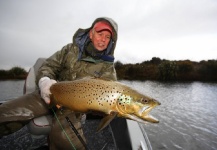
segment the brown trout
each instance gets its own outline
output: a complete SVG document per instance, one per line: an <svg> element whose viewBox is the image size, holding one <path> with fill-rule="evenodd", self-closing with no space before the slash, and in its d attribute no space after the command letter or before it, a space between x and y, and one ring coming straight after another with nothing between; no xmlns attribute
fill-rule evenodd
<svg viewBox="0 0 217 150"><path fill-rule="evenodd" d="M140 122L145 123L146 121L154 123L158 123L159 121L149 115L148 115L151 110L158 105L160 105L160 103L152 98L145 95L141 94L135 90L119 82L106 80L95 78L86 78L73 81L66 81L53 84L50 89L51 93L51 101L57 104L68 108L74 111L83 113L94 112L103 112L106 116L102 120L98 128L98 131L102 129L110 123L110 122L115 116L122 117Z"/></svg>

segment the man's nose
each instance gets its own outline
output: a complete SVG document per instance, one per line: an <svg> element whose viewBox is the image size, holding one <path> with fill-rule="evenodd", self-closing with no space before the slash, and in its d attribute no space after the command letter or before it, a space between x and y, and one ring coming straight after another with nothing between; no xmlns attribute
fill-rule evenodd
<svg viewBox="0 0 217 150"><path fill-rule="evenodd" d="M102 36L101 39L103 42L106 41L106 36Z"/></svg>
<svg viewBox="0 0 217 150"><path fill-rule="evenodd" d="M103 41L107 40L106 39L105 35L104 37L103 35L101 39L103 40L101 41Z"/></svg>

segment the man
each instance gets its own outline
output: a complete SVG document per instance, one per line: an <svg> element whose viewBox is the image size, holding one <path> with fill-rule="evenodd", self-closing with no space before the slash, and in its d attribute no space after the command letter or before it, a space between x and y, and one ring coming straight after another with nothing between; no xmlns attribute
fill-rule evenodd
<svg viewBox="0 0 217 150"><path fill-rule="evenodd" d="M21 121L27 121L36 117L48 114L48 110L45 104L41 101L40 97L44 100L46 104L50 104L49 90L50 86L58 81L70 81L89 76L113 80L117 80L113 62L114 62L114 52L117 40L117 34L118 26L112 19L103 17L104 18L97 18L93 23L91 27L87 29L80 29L73 35L73 42L63 47L62 50L58 51L45 61L39 70L36 79L36 83L39 87L40 95L38 91L21 97L9 103L5 103L0 106L0 119L1 117L0 125L6 122ZM54 117L53 122L52 129L49 136L50 149L70 149L73 147L77 149L85 149L85 148L78 139L71 129L65 118L68 117L74 125L81 136L84 139L83 133L81 127L81 115L65 108L63 110L59 110L56 112L58 120ZM19 113L20 109L22 106L22 113ZM20 105L25 103L25 106ZM13 108L13 111L8 109ZM25 117L21 114L25 114Z"/></svg>

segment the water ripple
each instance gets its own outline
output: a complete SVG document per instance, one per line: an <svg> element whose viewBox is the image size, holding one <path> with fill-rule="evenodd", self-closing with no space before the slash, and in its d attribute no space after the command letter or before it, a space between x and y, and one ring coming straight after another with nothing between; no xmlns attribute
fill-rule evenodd
<svg viewBox="0 0 217 150"><path fill-rule="evenodd" d="M217 83L188 82L190 83L165 83L149 81L142 82L136 81L123 81L124 83L129 85L137 90L154 98L161 102L162 105L154 109L151 113L154 116L159 119L160 123L156 124L146 123L148 124L143 125L146 131L151 143L154 150L162 149L169 150L167 149L178 150L182 149L187 150L197 150L202 149L217 150L217 118L216 120L217 112Z"/></svg>

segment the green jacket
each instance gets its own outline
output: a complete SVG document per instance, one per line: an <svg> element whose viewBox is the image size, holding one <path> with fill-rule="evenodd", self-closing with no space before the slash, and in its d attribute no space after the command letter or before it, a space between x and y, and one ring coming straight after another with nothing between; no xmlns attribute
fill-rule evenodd
<svg viewBox="0 0 217 150"><path fill-rule="evenodd" d="M73 39L73 43L68 44L48 58L39 69L38 74L36 78L36 83L37 85L40 78L46 76L53 79L60 81L70 81L75 80L79 78L90 76L92 77L96 77L113 80L117 80L116 73L113 62L114 56L114 52L117 40L117 33L118 27L116 23L112 19L108 18L97 18L93 23L91 27L87 29L80 29L74 34ZM86 51L87 47L88 40L90 42L89 38L89 34L88 34L90 30L96 22L101 20L105 20L109 22L113 28L113 33L114 33L107 49L103 51L100 55L96 54L94 50L90 49L88 54ZM90 53L94 53L91 56ZM94 56L97 55L97 57Z"/></svg>

